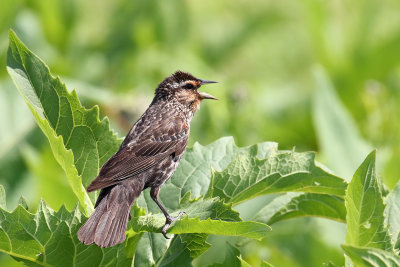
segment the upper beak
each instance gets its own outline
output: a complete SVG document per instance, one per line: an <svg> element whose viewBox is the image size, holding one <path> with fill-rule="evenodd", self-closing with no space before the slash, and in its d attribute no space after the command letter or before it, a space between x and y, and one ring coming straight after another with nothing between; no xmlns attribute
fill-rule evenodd
<svg viewBox="0 0 400 267"><path fill-rule="evenodd" d="M219 83L215 81L212 81L200 79L201 83L200 84L202 85L212 83Z"/></svg>
<svg viewBox="0 0 400 267"><path fill-rule="evenodd" d="M217 98L207 93L203 92L199 92L200 98L203 99L211 99L218 100ZM215 81L212 81L200 79L201 83L200 83L201 85L213 83L219 83Z"/></svg>

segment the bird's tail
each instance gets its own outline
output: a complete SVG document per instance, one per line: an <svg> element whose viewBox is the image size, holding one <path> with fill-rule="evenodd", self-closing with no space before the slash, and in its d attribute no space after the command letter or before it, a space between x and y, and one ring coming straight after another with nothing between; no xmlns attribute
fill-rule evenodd
<svg viewBox="0 0 400 267"><path fill-rule="evenodd" d="M121 185L118 185L111 188L106 188L102 190L96 204L94 212L86 222L79 230L77 234L79 240L86 245L94 243L101 247L110 247L125 241L127 224L130 212L130 207L134 200L125 199L128 194L124 191L128 189Z"/></svg>

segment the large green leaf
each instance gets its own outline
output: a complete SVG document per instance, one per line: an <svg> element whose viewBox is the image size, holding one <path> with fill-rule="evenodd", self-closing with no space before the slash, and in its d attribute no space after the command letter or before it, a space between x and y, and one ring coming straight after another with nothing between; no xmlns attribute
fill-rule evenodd
<svg viewBox="0 0 400 267"><path fill-rule="evenodd" d="M168 241L163 238L160 234L156 235L152 234L155 232L159 233L165 222L165 217L159 213L154 215L152 214L133 218L130 225L135 232L145 232L144 236L140 241L138 250L135 256L135 266L151 266L155 263L162 265L169 263L177 264L180 262L190 262L193 258L197 257L209 247L206 240L208 234L246 237L260 240L266 236L270 230L269 226L262 223L241 221L238 213L231 208L231 204L226 204L217 198L207 199L199 198L201 199L190 200L190 194L186 194L177 209L171 212L171 215L176 216L181 209L187 214L173 224L168 233L173 234L177 234L168 247ZM149 247L153 253L149 253L148 248Z"/></svg>
<svg viewBox="0 0 400 267"><path fill-rule="evenodd" d="M333 211L325 207L322 211L318 208L309 210L310 213L320 213L320 216L330 216L338 220L343 220L344 214L343 198L346 183L341 179L327 172L314 164L314 153L301 153L278 151L276 143L265 143L243 148L236 147L231 138L223 138L207 146L195 145L193 149L188 149L182 160L183 164L179 166L177 171L171 179L161 190L161 200L175 215L180 210L188 211L186 207L179 207L182 200L182 194L192 191L203 193L207 190L203 187L208 186L212 189L206 195L211 196L213 192L214 184L209 185L211 177L211 166L218 171L227 168L219 173L224 174L236 169L239 173L236 177L241 178L244 184L250 184L250 188L257 187L264 189L268 188L262 184L252 183L257 175L266 174L262 182L273 183L275 175L283 174L280 178L283 183L272 186L271 190L261 192L252 192L246 196L251 198L259 194L292 191L307 191L325 193L319 198L327 201L327 203L337 210ZM150 233L145 233L141 242L152 246L152 255L138 248L135 262L139 265L150 266L152 262L157 262L162 259L164 254L159 252L164 250L170 253L175 247L167 248L166 241ZM164 220L158 208L150 198L148 192L143 192L138 205L156 214L148 218L159 217L156 227L161 227ZM209 246L206 242L197 243L196 249L200 251ZM214 174L213 180L223 184L227 182L223 178ZM182 257L190 255L188 253L181 253ZM178 229L171 228L171 234ZM275 191L274 186L281 186ZM190 234L185 238L190 241ZM218 195L226 201L223 195ZM213 164L215 159L218 164ZM192 238L197 239L197 234ZM253 166L255 171L251 172ZM146 223L152 221L147 219ZM178 249L175 253L180 253Z"/></svg>
<svg viewBox="0 0 400 267"><path fill-rule="evenodd" d="M388 251L392 251L392 246L389 233L384 223L384 211L385 207L383 200L379 182L376 176L375 169L375 151L372 151L367 157L355 173L348 187L345 198L345 202L347 213L346 219L347 225L346 244L352 246L377 248Z"/></svg>
<svg viewBox="0 0 400 267"><path fill-rule="evenodd" d="M51 74L47 66L36 56L23 45L14 32L10 31L9 37L10 41L7 59L7 69L16 86L26 102L39 126L48 139L55 157L66 173L69 182L81 205L88 215L93 209L92 201L95 197L93 193L91 200L84 189L97 174L99 168L117 149L120 142L109 128L108 119L99 120L99 113L97 105L89 110L82 107L75 92L69 93L62 82Z"/></svg>
<svg viewBox="0 0 400 267"><path fill-rule="evenodd" d="M306 216L314 216L327 218L345 223L346 216L346 212L344 204L344 199L340 197L332 195L295 192L290 192L280 196L278 196L265 206L255 215L254 220L270 224L283 220Z"/></svg>
<svg viewBox="0 0 400 267"><path fill-rule="evenodd" d="M356 266L375 267L391 267L400 266L400 257L394 253L379 249L373 248L359 247L346 245L342 245L343 250L345 251L346 255L350 257L350 258Z"/></svg>
<svg viewBox="0 0 400 267"><path fill-rule="evenodd" d="M174 216L178 215L180 210L186 211L186 216L177 221L168 231L168 233L176 234L187 233L200 233L248 237L256 239L262 239L270 229L267 225L261 223L251 222L242 222L237 211L232 210L231 205L224 203L217 198L209 199L200 199L190 200L190 194L186 194L182 200L177 210L169 213ZM135 232L160 232L161 229L165 222L165 217L161 214L155 215L147 215L138 217L134 217L130 224Z"/></svg>
<svg viewBox="0 0 400 267"><path fill-rule="evenodd" d="M313 103L313 120L318 139L319 144L321 148L321 153L328 165L333 170L339 175L349 181L353 172L363 159L364 156L372 149L370 145L364 141L360 134L356 124L349 113L343 105L338 97L328 76L321 67L314 70L314 76L316 87Z"/></svg>
<svg viewBox="0 0 400 267"><path fill-rule="evenodd" d="M176 209L179 204L182 197L189 191L193 197L198 197L207 193L207 190L210 184L211 174L212 169L217 171L221 171L227 167L237 155L240 152L247 153L250 149L256 153L252 156L262 159L277 151L277 144L272 142L266 142L247 147L237 147L232 137L224 137L206 146L195 143L193 147L187 149L176 171L169 181L164 184L160 192L160 196L165 206L172 209ZM140 203L153 212L159 212L159 208L150 197L146 193Z"/></svg>
<svg viewBox="0 0 400 267"><path fill-rule="evenodd" d="M232 137L224 137L206 146L195 143L193 147L187 149L176 171L169 181L161 188L160 195L160 201L167 207L168 211L176 213L181 210L186 212L191 211L182 206L190 195L189 192L196 197L206 193L210 183L211 175L211 167L216 170L224 170L239 152L243 152L252 149L257 151L256 157L264 158L277 150L277 143L265 142L249 147L237 147ZM171 243L166 240L159 234L145 232L139 244L135 257L135 266L151 266L157 262L163 265L166 261L169 264L183 262L189 262L193 258L197 257L210 246L206 241L207 234L188 234L175 236ZM143 192L138 201L139 206L143 207L159 220L157 225L159 228L164 219L158 207L150 197L147 190ZM218 219L215 213L212 218ZM167 255L174 255L173 259ZM230 220L236 220L233 216ZM170 231L175 231L172 227ZM207 219L204 215L202 218ZM150 246L150 250L146 248Z"/></svg>
<svg viewBox="0 0 400 267"><path fill-rule="evenodd" d="M273 151L268 158L264 159L257 158L257 147L250 147L249 149L238 154L225 170L221 172L214 172L209 191L212 196L218 196L227 202L237 204L260 195L266 194L286 192L306 192L324 194L329 194L339 196L344 196L345 189L347 184L344 180L327 172L320 167L316 166L314 160L314 153L299 153L292 151Z"/></svg>
<svg viewBox="0 0 400 267"><path fill-rule="evenodd" d="M13 212L9 212L0 207L0 250L29 265L36 266L105 266L109 265L116 266L130 266L132 258L126 257L124 244L105 249L93 245L87 246L82 244L76 237L76 233L81 224L81 218L82 216L77 206L73 211L69 211L63 206L56 212L51 209L42 200L36 213L32 214L20 205ZM4 193L0 189L0 198L5 198Z"/></svg>

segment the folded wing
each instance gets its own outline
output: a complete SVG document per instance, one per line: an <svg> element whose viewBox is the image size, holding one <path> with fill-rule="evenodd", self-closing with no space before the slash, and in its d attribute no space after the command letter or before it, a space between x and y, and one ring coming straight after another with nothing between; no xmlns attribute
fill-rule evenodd
<svg viewBox="0 0 400 267"><path fill-rule="evenodd" d="M143 137L135 143L121 147L121 149L106 162L101 169L97 178L88 186L87 191L89 192L101 189L116 184L125 179L133 177L149 169L167 157L173 155L182 153L185 148L187 140L187 136L186 129L180 124L175 124L168 128L167 135L155 132L152 136L158 136L157 141L149 137ZM158 130L163 130L159 128Z"/></svg>

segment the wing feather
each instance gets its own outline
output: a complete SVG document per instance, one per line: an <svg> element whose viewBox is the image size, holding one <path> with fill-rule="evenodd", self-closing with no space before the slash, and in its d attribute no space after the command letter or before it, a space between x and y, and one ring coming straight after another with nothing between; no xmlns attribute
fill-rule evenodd
<svg viewBox="0 0 400 267"><path fill-rule="evenodd" d="M133 143L127 145L121 146L120 150L107 161L102 167L97 178L88 186L87 191L89 192L93 191L114 185L125 179L133 177L149 169L170 155L182 150L182 146L186 147L187 137L186 129L182 127L182 123L173 123L168 129L167 133L158 132L164 127L157 128L151 135L144 135ZM153 136L158 136L157 141L150 137Z"/></svg>

